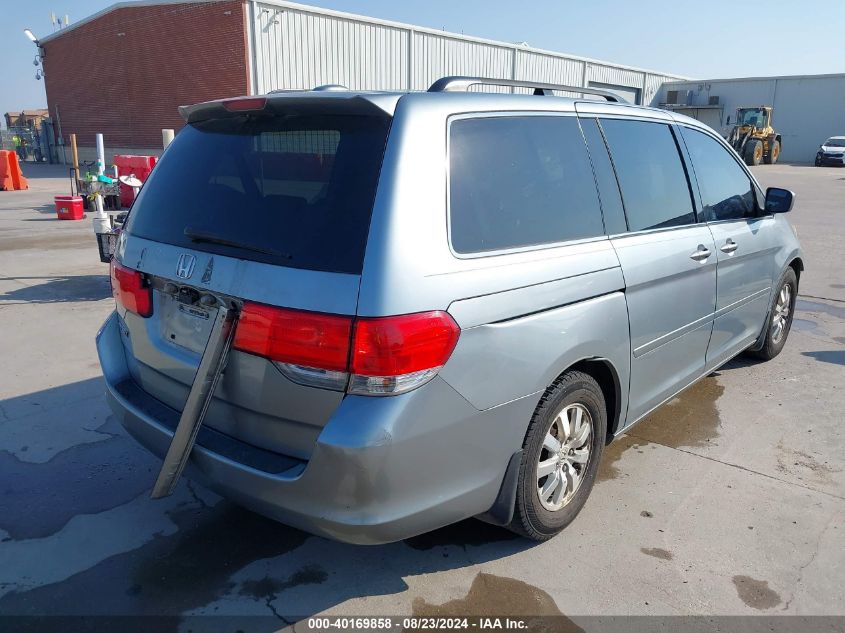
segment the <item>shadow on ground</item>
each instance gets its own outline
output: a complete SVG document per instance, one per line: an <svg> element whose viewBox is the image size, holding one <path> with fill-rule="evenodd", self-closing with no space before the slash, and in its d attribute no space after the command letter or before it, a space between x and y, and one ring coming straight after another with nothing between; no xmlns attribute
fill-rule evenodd
<svg viewBox="0 0 845 633"><path fill-rule="evenodd" d="M816 360L821 362L839 365L845 365L845 350L828 350L824 351L802 352L802 355L814 358Z"/></svg>
<svg viewBox="0 0 845 633"><path fill-rule="evenodd" d="M58 218L56 215L56 209L55 204L46 204L34 208L35 211L42 214L50 214L55 217L51 219L56 219L58 222ZM32 221L31 219L28 221Z"/></svg>
<svg viewBox="0 0 845 633"><path fill-rule="evenodd" d="M145 498L161 463L138 447L111 417L95 429L104 434L104 440L70 446L43 463L27 463L0 449L0 560L18 561L16 568L5 567L0 584L0 615L142 615L171 616L155 622L157 631L177 631L183 613L205 609L213 614L224 603L229 614L257 615L261 630L274 630L282 623L328 609L354 597L399 594L408 588L403 578L457 568L509 556L533 545L510 532L472 519L392 545L361 547L331 542L272 521L219 498L190 481L183 484L182 496L159 502ZM93 419L68 418L62 403L72 393L92 394L103 386L100 378L0 401L0 424L26 423L30 411L39 411L50 419L58 439L64 425L94 425ZM142 545L104 557L100 552L119 534L138 534ZM22 549L49 552L48 559L20 557ZM42 566L49 566L57 582L38 581ZM136 508L132 521L116 519L129 504ZM74 520L84 519L86 530L82 536L73 528ZM102 408L102 395L90 395L92 406ZM175 526L171 533L161 532L162 523ZM292 596L305 596L291 604Z"/></svg>
<svg viewBox="0 0 845 633"><path fill-rule="evenodd" d="M98 301L111 297L111 289L108 274L96 275L29 277L0 277L0 281L16 281L27 285L0 294L0 302L35 303L39 304L46 303Z"/></svg>

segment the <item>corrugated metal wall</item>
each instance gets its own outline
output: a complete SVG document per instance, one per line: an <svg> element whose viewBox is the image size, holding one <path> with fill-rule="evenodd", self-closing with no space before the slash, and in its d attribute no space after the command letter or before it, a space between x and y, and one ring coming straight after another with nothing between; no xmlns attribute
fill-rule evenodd
<svg viewBox="0 0 845 633"><path fill-rule="evenodd" d="M666 103L668 90L678 90L685 103L687 91L691 91L692 97L688 105L706 105L711 97L718 97L722 108L722 125L716 130L723 134L728 133L727 116L733 123L737 107L773 105L773 126L782 136L783 141L781 161L812 162L820 144L830 136L845 134L845 75L822 76L784 77L720 80L703 80L665 83L662 87L655 102Z"/></svg>
<svg viewBox="0 0 845 633"><path fill-rule="evenodd" d="M583 82L585 65L583 61L516 49L516 78L529 78L538 82L555 83L580 86Z"/></svg>
<svg viewBox="0 0 845 633"><path fill-rule="evenodd" d="M436 80L443 76L460 74L501 78L510 77L513 64L512 49L469 41L462 41L455 38L413 31L411 37L413 42L412 51L412 81L406 88L418 90L426 88Z"/></svg>
<svg viewBox="0 0 845 633"><path fill-rule="evenodd" d="M642 89L644 78L644 73L629 70L608 65L588 64L587 81L611 85L617 85Z"/></svg>
<svg viewBox="0 0 845 633"><path fill-rule="evenodd" d="M644 83L644 88L643 103L656 106L661 87L665 81L670 81L674 78L651 74L647 74Z"/></svg>
<svg viewBox="0 0 845 633"><path fill-rule="evenodd" d="M383 26L336 19L329 16L282 9L271 5L259 4L253 14L253 36L256 44L253 60L256 81L255 91L259 93L277 89L302 89L330 83L343 84L355 90L376 87L387 90L401 89L408 85L408 36L402 30Z"/></svg>
<svg viewBox="0 0 845 633"><path fill-rule="evenodd" d="M532 49L524 46L484 40L297 5L272 0L264 1L250 0L252 89L256 94L278 89L310 89L317 85L337 83L353 89L398 90L425 90L438 78L449 75L467 75L521 79L587 87L592 82L639 90L641 103L649 104L661 83L678 77L638 70Z"/></svg>

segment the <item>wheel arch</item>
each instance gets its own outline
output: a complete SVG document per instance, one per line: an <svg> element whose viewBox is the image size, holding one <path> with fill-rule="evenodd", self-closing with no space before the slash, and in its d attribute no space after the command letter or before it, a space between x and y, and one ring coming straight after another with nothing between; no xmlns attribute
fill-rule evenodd
<svg viewBox="0 0 845 633"><path fill-rule="evenodd" d="M800 280L801 274L804 270L803 258L799 255L794 255L789 259L788 263L782 270L780 274L782 276L789 268L793 269L800 287ZM749 351L759 351L765 343L766 327L771 317L771 300L770 305L766 312L766 317L763 323L761 331L755 343L748 348ZM771 292L775 292L774 286ZM796 293L796 301L797 299L797 291Z"/></svg>
<svg viewBox="0 0 845 633"><path fill-rule="evenodd" d="M797 279L800 281L801 274L804 270L804 265L802 257L795 257L789 262L788 266L794 268Z"/></svg>
<svg viewBox="0 0 845 633"><path fill-rule="evenodd" d="M606 442L610 441L615 434L621 419L622 387L619 374L616 368L609 359L598 357L586 357L570 365L558 375L548 388L547 392L551 390L561 377L570 371L580 371L589 375L598 383L604 395L607 418L607 433Z"/></svg>
<svg viewBox="0 0 845 633"><path fill-rule="evenodd" d="M583 358L571 364L561 371L547 387L538 401L538 408L567 372L580 371L594 378L603 392L607 417L606 444L611 441L620 422L623 397L622 385L617 368L608 358L592 356ZM486 512L475 517L481 520L495 525L506 526L511 523L514 514L520 465L523 455L523 449L521 448L511 455L499 492L491 508Z"/></svg>

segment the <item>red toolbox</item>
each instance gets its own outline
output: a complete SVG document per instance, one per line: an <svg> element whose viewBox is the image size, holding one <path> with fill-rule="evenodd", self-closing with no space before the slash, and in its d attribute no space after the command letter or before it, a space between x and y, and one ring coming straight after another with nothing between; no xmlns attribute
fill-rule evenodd
<svg viewBox="0 0 845 633"><path fill-rule="evenodd" d="M157 161L157 157L150 155L114 155L114 163L117 167L119 176L123 176L133 174L144 183L150 174ZM130 207L134 199L134 194L132 188L120 182L120 198L121 206L125 208Z"/></svg>
<svg viewBox="0 0 845 633"><path fill-rule="evenodd" d="M55 204L57 215L59 220L82 220L84 217L83 200L81 196L54 196Z"/></svg>

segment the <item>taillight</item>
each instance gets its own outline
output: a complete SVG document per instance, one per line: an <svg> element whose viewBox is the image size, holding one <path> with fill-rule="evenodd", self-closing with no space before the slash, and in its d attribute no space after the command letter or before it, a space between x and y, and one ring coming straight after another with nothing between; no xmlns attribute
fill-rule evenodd
<svg viewBox="0 0 845 633"><path fill-rule="evenodd" d="M236 349L268 358L290 379L302 384L366 395L391 395L405 392L422 385L433 377L449 358L457 342L460 329L448 313L438 311L389 317L354 319L350 317L279 308L246 302L243 308L233 344Z"/></svg>
<svg viewBox="0 0 845 633"><path fill-rule="evenodd" d="M336 371L346 371L348 363L349 344L353 319L347 317L279 308L246 302L242 310L233 345L236 349L266 357L272 360L290 364Z"/></svg>
<svg viewBox="0 0 845 633"><path fill-rule="evenodd" d="M457 342L460 329L448 313L439 311L379 318L362 318L356 321L350 365L352 376L349 389L350 393L366 393L372 395L402 393L422 384L434 376L449 358Z"/></svg>
<svg viewBox="0 0 845 633"><path fill-rule="evenodd" d="M152 316L152 299L151 288L147 286L142 274L138 271L124 266L112 259L110 265L110 272L112 291L117 303L127 310L144 317Z"/></svg>

